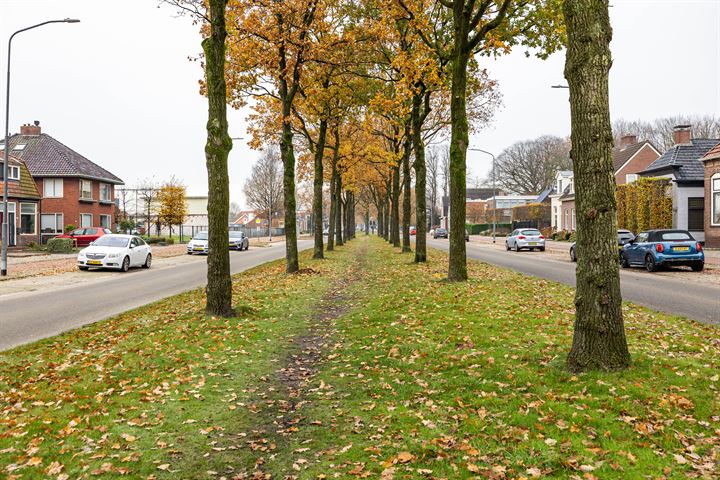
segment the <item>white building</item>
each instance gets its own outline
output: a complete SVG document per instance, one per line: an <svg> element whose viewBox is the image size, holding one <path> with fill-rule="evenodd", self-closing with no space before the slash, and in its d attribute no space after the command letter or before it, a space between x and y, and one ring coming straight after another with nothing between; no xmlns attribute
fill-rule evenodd
<svg viewBox="0 0 720 480"><path fill-rule="evenodd" d="M551 200L551 226L554 231L561 230L562 221L561 220L562 211L561 207L562 203L560 199L566 189L571 190L573 181L573 171L569 170L564 171L558 171L555 180L554 193L549 196Z"/></svg>

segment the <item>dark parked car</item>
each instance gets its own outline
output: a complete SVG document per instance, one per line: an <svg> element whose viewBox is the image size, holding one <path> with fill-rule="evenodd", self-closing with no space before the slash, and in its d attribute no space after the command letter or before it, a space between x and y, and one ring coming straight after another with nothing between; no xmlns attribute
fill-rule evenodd
<svg viewBox="0 0 720 480"><path fill-rule="evenodd" d="M696 241L688 231L682 230L666 229L668 230L651 230L642 232L632 241L624 245L620 257L621 267L626 268L632 266L643 266L650 272L656 271L663 266L690 266L693 271L702 271L704 267L704 256L702 244Z"/></svg>
<svg viewBox="0 0 720 480"><path fill-rule="evenodd" d="M617 230L618 250L619 255L622 251L623 246L633 240L635 236L631 231L627 230ZM577 261L576 246L576 242L572 242L570 249L570 257L571 261L575 262Z"/></svg>
<svg viewBox="0 0 720 480"><path fill-rule="evenodd" d="M436 228L434 232L433 238L435 239L440 238L448 238L448 232L446 229L442 228Z"/></svg>

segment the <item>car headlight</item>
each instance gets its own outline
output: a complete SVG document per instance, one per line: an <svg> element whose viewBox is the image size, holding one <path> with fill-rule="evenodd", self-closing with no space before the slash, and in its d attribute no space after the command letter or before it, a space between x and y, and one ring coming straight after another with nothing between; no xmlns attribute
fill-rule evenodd
<svg viewBox="0 0 720 480"><path fill-rule="evenodd" d="M119 253L110 253L112 254L108 254L108 258L117 258L119 255Z"/></svg>

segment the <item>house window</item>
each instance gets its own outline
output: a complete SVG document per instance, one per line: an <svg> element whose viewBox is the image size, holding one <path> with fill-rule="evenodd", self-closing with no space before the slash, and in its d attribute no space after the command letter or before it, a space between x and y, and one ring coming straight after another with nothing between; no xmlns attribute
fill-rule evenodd
<svg viewBox="0 0 720 480"><path fill-rule="evenodd" d="M28 234L32 235L36 234L36 224L37 208L37 204L31 203L20 203L20 234Z"/></svg>
<svg viewBox="0 0 720 480"><path fill-rule="evenodd" d="M100 201L106 202L110 202L112 201L111 196L111 189L109 184L105 184L101 183L100 186Z"/></svg>
<svg viewBox="0 0 720 480"><path fill-rule="evenodd" d="M565 210L565 219L563 227L563 229L569 229L569 210Z"/></svg>
<svg viewBox="0 0 720 480"><path fill-rule="evenodd" d="M88 180L80 180L80 198L83 199L87 199L91 200L92 198L92 182Z"/></svg>
<svg viewBox="0 0 720 480"><path fill-rule="evenodd" d="M8 165L8 179L15 180L20 180L20 167L13 165ZM0 163L0 180L4 180L4 163Z"/></svg>
<svg viewBox="0 0 720 480"><path fill-rule="evenodd" d="M101 214L100 217L100 226L104 228L110 228L111 224L111 215Z"/></svg>
<svg viewBox="0 0 720 480"><path fill-rule="evenodd" d="M637 181L638 178L638 174L626 174L626 183L631 183Z"/></svg>
<svg viewBox="0 0 720 480"><path fill-rule="evenodd" d="M45 178L44 181L44 189L43 196L47 198L63 198L63 178Z"/></svg>
<svg viewBox="0 0 720 480"><path fill-rule="evenodd" d="M688 230L693 231L700 231L704 230L704 197L690 197L688 200Z"/></svg>
<svg viewBox="0 0 720 480"><path fill-rule="evenodd" d="M41 214L41 234L62 234L64 227L64 218L62 213L52 213L48 214Z"/></svg>
<svg viewBox="0 0 720 480"><path fill-rule="evenodd" d="M92 222L93 222L92 218L92 214L80 214L80 227L93 227Z"/></svg>
<svg viewBox="0 0 720 480"><path fill-rule="evenodd" d="M575 209L572 209L572 230L575 230L576 228L576 220Z"/></svg>
<svg viewBox="0 0 720 480"><path fill-rule="evenodd" d="M711 224L715 226L720 226L720 173L716 173L711 179Z"/></svg>

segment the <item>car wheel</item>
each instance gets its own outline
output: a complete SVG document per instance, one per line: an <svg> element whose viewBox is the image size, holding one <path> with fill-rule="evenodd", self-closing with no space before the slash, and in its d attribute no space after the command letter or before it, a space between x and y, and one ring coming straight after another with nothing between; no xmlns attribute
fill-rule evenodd
<svg viewBox="0 0 720 480"><path fill-rule="evenodd" d="M90 268L86 266L78 266L79 270L84 271L86 271Z"/></svg>
<svg viewBox="0 0 720 480"><path fill-rule="evenodd" d="M192 255L192 252L187 252L187 255Z"/></svg>
<svg viewBox="0 0 720 480"><path fill-rule="evenodd" d="M152 261L152 255L150 254L148 254L146 258L144 265L143 263L143 268L145 268L147 269L151 267Z"/></svg>
<svg viewBox="0 0 720 480"><path fill-rule="evenodd" d="M506 241L505 243L506 247L506 251L510 251L511 249L508 243Z"/></svg>
<svg viewBox="0 0 720 480"><path fill-rule="evenodd" d="M520 251L520 249L517 243L515 243L514 248L514 250L516 253Z"/></svg>
<svg viewBox="0 0 720 480"><path fill-rule="evenodd" d="M573 248L571 248L570 251L570 258L572 262L576 262L577 260L577 258L575 253L575 249Z"/></svg>
<svg viewBox="0 0 720 480"><path fill-rule="evenodd" d="M129 270L130 264L130 260L128 256L124 257L121 267L121 271L123 272L127 272Z"/></svg>
<svg viewBox="0 0 720 480"><path fill-rule="evenodd" d="M704 267L704 262L698 262L696 263L691 265L691 267L692 271L696 272L700 272L703 271Z"/></svg>
<svg viewBox="0 0 720 480"><path fill-rule="evenodd" d="M648 254L645 259L645 266L648 272L655 272L659 269L652 254Z"/></svg>
<svg viewBox="0 0 720 480"><path fill-rule="evenodd" d="M620 266L623 268L629 268L630 266L630 265L627 259L623 253L621 253L620 256Z"/></svg>
<svg viewBox="0 0 720 480"><path fill-rule="evenodd" d="M543 252L545 251L545 247L541 247L540 246L539 251Z"/></svg>

